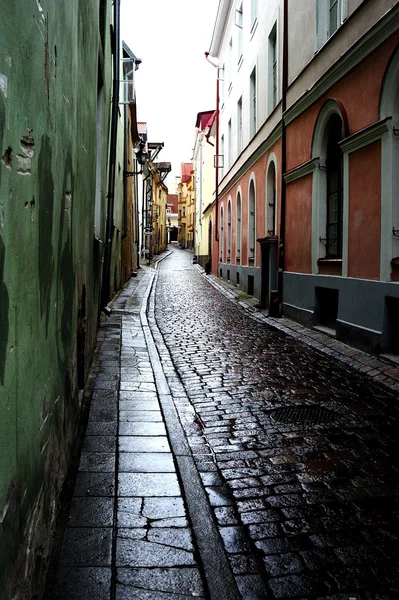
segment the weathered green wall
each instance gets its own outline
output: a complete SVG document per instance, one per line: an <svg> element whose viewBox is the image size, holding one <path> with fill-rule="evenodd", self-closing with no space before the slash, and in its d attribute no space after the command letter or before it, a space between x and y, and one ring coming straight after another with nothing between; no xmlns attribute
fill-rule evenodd
<svg viewBox="0 0 399 600"><path fill-rule="evenodd" d="M84 377L83 365L78 366L78 357L84 357L84 367L88 367L96 339L102 248L94 239L94 219L96 160L97 81L99 68L104 72L104 125L109 117L111 67L109 26L103 26L105 42L101 41L99 15L110 3L100 0L0 0L0 373L0 595L7 600L14 585L17 598L34 598L35 590L27 592L32 582L40 588L55 516L57 499L67 466L71 444L76 433L79 408L78 378ZM103 127L103 189L106 191L108 126ZM18 566L24 564L24 573L19 573Z"/></svg>

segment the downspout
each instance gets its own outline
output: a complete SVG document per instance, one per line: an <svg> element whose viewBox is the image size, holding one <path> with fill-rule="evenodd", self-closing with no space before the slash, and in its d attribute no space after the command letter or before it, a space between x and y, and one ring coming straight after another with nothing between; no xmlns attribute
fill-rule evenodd
<svg viewBox="0 0 399 600"><path fill-rule="evenodd" d="M110 139L110 153L109 172L107 202L107 215L103 273L102 286L102 310L108 314L109 310L106 306L109 300L110 279L112 244L112 240L114 224L113 216L114 212L114 204L116 161L117 135L119 107L120 63L120 0L114 0L114 33L113 72L114 70L113 85Z"/></svg>
<svg viewBox="0 0 399 600"><path fill-rule="evenodd" d="M135 220L136 252L136 270L140 269L140 236L139 213L139 209L138 186L138 175L134 176L135 200ZM138 172L138 162L136 157L134 160L134 171Z"/></svg>
<svg viewBox="0 0 399 600"><path fill-rule="evenodd" d="M216 121L216 144L215 149L216 153L215 168L215 232L215 241L219 242L218 219L218 199L219 171L219 106L220 102L219 87L219 67L218 63L213 61L209 56L209 52L205 52L205 57L208 62L214 66L217 70L216 93L216 113L215 117Z"/></svg>
<svg viewBox="0 0 399 600"><path fill-rule="evenodd" d="M217 67L217 74L216 97L216 159L216 163L215 186L215 208L216 212L215 217L215 240L219 242L219 217L218 219L219 211L218 206L219 196L218 192L219 180L219 106L220 102L219 91L219 67Z"/></svg>
<svg viewBox="0 0 399 600"><path fill-rule="evenodd" d="M123 186L123 226L122 239L128 237L128 178L124 175ZM129 153L128 132L129 121L128 110L128 105L123 105L124 113L124 173L128 171L128 157Z"/></svg>
<svg viewBox="0 0 399 600"><path fill-rule="evenodd" d="M281 150L282 154L281 165L281 203L280 226L280 232L278 274L278 300L280 315L282 311L283 293L283 276L285 264L285 238L286 216L286 185L284 177L286 170L287 159L286 154L286 127L285 123L286 99L288 84L288 0L284 0L283 5L283 29L282 84L282 146Z"/></svg>

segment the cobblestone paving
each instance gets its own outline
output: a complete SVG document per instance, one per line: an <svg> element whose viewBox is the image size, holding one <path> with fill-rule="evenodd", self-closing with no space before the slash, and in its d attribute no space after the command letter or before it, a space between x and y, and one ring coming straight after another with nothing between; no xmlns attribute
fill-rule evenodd
<svg viewBox="0 0 399 600"><path fill-rule="evenodd" d="M172 255L160 263L156 294L156 319L180 380L170 372L169 383L206 489L243 598L317 598L341 600L399 599L399 548L398 399L395 394L367 377L268 325L252 318L209 285L192 263L189 252L175 249ZM189 411L180 392L182 384L195 411L194 420L186 417Z"/></svg>

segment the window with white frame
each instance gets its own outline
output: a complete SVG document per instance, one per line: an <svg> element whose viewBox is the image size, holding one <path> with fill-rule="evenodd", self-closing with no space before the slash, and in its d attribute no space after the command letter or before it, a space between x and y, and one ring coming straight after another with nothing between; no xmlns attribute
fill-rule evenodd
<svg viewBox="0 0 399 600"><path fill-rule="evenodd" d="M224 135L221 136L220 145L220 154L222 158L221 161L219 157L219 161L218 168L220 168L220 173L223 178L224 172L224 162L225 144L225 140Z"/></svg>
<svg viewBox="0 0 399 600"><path fill-rule="evenodd" d="M218 72L219 92L219 96L220 108L222 109L224 105L225 91L225 80L226 74L225 65L223 64L222 68L218 68Z"/></svg>
<svg viewBox="0 0 399 600"><path fill-rule="evenodd" d="M237 107L237 155L241 154L242 148L242 97L238 100Z"/></svg>
<svg viewBox="0 0 399 600"><path fill-rule="evenodd" d="M272 237L276 236L276 168L275 164L273 160L271 160L267 170L266 187L266 220L267 228L266 235Z"/></svg>
<svg viewBox="0 0 399 600"><path fill-rule="evenodd" d="M243 5L242 3L236 11L236 22L235 22L237 29L237 62L239 66L241 62L243 54Z"/></svg>
<svg viewBox="0 0 399 600"><path fill-rule="evenodd" d="M257 21L257 0L251 0L251 32L253 31Z"/></svg>
<svg viewBox="0 0 399 600"><path fill-rule="evenodd" d="M236 256L237 260L241 260L242 238L242 208L241 193L239 190L237 194L236 209Z"/></svg>
<svg viewBox="0 0 399 600"><path fill-rule="evenodd" d="M278 101L278 58L277 35L277 23L275 21L268 39L268 67L269 111L267 112L271 113L277 105Z"/></svg>
<svg viewBox="0 0 399 600"><path fill-rule="evenodd" d="M381 193L381 230L382 234L381 249L381 279L389 281L397 267L397 258L399 254L399 148L398 140L399 126L399 50L396 50L391 59L385 74L380 103L380 119L387 119L387 130L381 137L382 158L381 162L382 172L381 180L382 184Z"/></svg>
<svg viewBox="0 0 399 600"><path fill-rule="evenodd" d="M348 17L348 0L316 0L316 51L334 34Z"/></svg>
<svg viewBox="0 0 399 600"><path fill-rule="evenodd" d="M225 244L224 235L224 211L223 206L221 206L220 211L220 234L219 239L220 245L219 243L220 249L220 262L224 262L224 242Z"/></svg>
<svg viewBox="0 0 399 600"><path fill-rule="evenodd" d="M248 200L248 261L252 263L255 258L256 231L256 204L255 187L253 178L250 183L249 189Z"/></svg>
<svg viewBox="0 0 399 600"><path fill-rule="evenodd" d="M250 76L250 138L254 137L256 133L257 129L257 85L256 68L255 66Z"/></svg>
<svg viewBox="0 0 399 600"><path fill-rule="evenodd" d="M233 61L233 39L231 38L229 43L228 52L228 72L227 89L229 94L233 86L232 80L232 75L233 71L232 67Z"/></svg>
<svg viewBox="0 0 399 600"><path fill-rule="evenodd" d="M232 234L232 224L231 219L232 221L231 197L228 201L227 214L227 261L231 261Z"/></svg>
<svg viewBox="0 0 399 600"><path fill-rule="evenodd" d="M231 167L232 163L232 127L231 118L228 122L228 151L227 162L227 166L228 170Z"/></svg>
<svg viewBox="0 0 399 600"><path fill-rule="evenodd" d="M324 104L318 116L313 134L312 157L318 162L318 167L315 171L312 208L313 231L312 240L312 268L314 272L318 272L318 260L323 258L328 259L341 259L343 255L343 248L344 244L343 233L344 208L343 179L344 160L340 144L345 136L344 119L341 109L335 101L331 99Z"/></svg>

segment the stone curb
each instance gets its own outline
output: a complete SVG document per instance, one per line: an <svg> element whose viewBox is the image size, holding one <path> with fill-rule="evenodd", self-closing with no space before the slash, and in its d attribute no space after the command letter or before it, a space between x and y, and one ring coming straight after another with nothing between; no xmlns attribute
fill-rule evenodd
<svg viewBox="0 0 399 600"><path fill-rule="evenodd" d="M214 275L207 275L202 267L197 264L197 268L201 274L210 284L227 298L247 312L251 318L267 324L291 336L309 346L340 361L345 365L367 375L379 384L383 385L395 392L399 391L399 367L389 361L357 349L315 330L311 330L285 317L275 318L267 316L267 310L255 307L258 302L255 298L249 297L239 300L243 293Z"/></svg>

